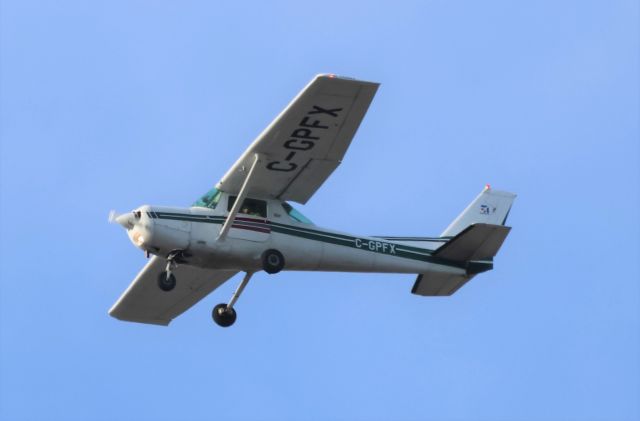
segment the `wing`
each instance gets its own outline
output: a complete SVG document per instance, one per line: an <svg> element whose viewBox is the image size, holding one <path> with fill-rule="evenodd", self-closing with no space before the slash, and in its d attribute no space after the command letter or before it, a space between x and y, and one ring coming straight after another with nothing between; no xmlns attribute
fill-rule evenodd
<svg viewBox="0 0 640 421"><path fill-rule="evenodd" d="M248 170L252 166L256 153L260 158L248 194L294 201L304 204L330 175L340 163L375 94L379 84L338 77L331 75L318 75L306 86L269 126L265 129L225 175L216 187L231 194L240 191Z"/></svg>
<svg viewBox="0 0 640 421"><path fill-rule="evenodd" d="M141 271L127 289L109 311L109 314L117 319L136 322L163 325L167 325L176 317L188 309L237 273L237 271L227 271L203 269L187 265L181 265L172 270L178 281L176 287L170 292L161 291L157 284L157 277L165 270L166 260L154 256Z"/></svg>

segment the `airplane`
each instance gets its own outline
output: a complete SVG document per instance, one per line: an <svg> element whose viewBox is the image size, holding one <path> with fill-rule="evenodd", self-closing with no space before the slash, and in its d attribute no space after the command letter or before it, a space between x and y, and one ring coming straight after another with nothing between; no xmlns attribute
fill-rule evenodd
<svg viewBox="0 0 640 421"><path fill-rule="evenodd" d="M493 260L511 229L505 223L516 194L492 189L488 185L438 237L380 237L359 235L318 227L288 202L305 204L341 162L380 84L329 74L320 74L315 77L256 139L215 186L189 207L141 206L130 212L119 215L112 211L110 221L124 226L131 242L151 258L108 312L111 316L121 320L165 326L239 272L245 273L229 302L216 305L211 312L214 322L223 328L233 325L237 317L235 305L253 275L260 271L273 275L283 271L320 271L417 274L411 293L423 296L450 296L477 274L493 269Z"/></svg>

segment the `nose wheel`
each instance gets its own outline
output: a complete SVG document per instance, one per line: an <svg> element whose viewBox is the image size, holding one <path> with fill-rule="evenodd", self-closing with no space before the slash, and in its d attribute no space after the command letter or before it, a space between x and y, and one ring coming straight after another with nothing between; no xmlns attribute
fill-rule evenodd
<svg viewBox="0 0 640 421"><path fill-rule="evenodd" d="M158 276L157 283L159 288L163 291L168 292L174 289L177 282L176 278L172 272L178 265L178 263L184 263L182 255L182 250L176 250L171 252L167 258L167 263L165 271L161 272Z"/></svg>
<svg viewBox="0 0 640 421"><path fill-rule="evenodd" d="M177 284L175 276L169 271L169 272L162 271L159 275L157 280L158 286L161 290L167 292L173 290Z"/></svg>

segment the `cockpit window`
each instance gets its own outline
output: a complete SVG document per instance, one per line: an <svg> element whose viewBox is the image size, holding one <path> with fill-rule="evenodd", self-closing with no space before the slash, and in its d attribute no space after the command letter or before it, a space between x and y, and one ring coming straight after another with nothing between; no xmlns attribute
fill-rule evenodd
<svg viewBox="0 0 640 421"><path fill-rule="evenodd" d="M298 222L306 224L314 225L312 221L307 218L302 214L286 202L282 202L282 205L284 209L291 218Z"/></svg>
<svg viewBox="0 0 640 421"><path fill-rule="evenodd" d="M212 209L215 209L221 197L222 192L215 188L210 190L198 200L191 205L194 207L204 207Z"/></svg>
<svg viewBox="0 0 640 421"><path fill-rule="evenodd" d="M265 201L256 199L246 198L243 202L240 208L239 213L253 216L259 216L267 219L267 204ZM237 196L230 196L228 200L228 211L232 211L231 210L236 200Z"/></svg>

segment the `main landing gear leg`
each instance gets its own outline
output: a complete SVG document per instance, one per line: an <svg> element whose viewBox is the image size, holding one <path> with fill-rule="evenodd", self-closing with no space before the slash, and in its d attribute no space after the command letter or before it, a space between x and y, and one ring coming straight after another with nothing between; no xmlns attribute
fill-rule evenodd
<svg viewBox="0 0 640 421"><path fill-rule="evenodd" d="M237 315L235 310L233 307L239 298L249 281L253 275L253 272L246 272L246 273L243 279L232 296L228 304L221 303L215 306L212 312L212 317L215 323L222 327L229 327L235 322Z"/></svg>
<svg viewBox="0 0 640 421"><path fill-rule="evenodd" d="M182 251L172 251L167 258L167 263L165 271L164 271L159 274L157 282L160 289L166 292L173 290L175 287L177 282L175 277L172 271L176 268L178 264L176 260L180 257Z"/></svg>

